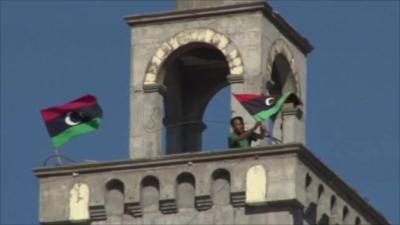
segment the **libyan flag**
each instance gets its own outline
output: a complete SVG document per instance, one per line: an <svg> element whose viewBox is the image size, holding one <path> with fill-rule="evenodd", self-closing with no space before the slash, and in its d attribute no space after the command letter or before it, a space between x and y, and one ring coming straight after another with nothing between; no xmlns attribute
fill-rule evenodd
<svg viewBox="0 0 400 225"><path fill-rule="evenodd" d="M70 141L70 140L83 134L89 133L98 129L100 125L102 116L102 111L95 96L90 95L86 95L63 105L53 107L41 110L42 116L47 127L48 132L56 149L59 148Z"/></svg>
<svg viewBox="0 0 400 225"><path fill-rule="evenodd" d="M296 105L301 104L300 100L298 98L293 92L287 92L282 95L278 96L270 95L243 94L233 94L234 96L242 105L253 117L257 121L265 121L269 118L275 119L276 115L280 112L282 108L285 103L289 103L291 102Z"/></svg>

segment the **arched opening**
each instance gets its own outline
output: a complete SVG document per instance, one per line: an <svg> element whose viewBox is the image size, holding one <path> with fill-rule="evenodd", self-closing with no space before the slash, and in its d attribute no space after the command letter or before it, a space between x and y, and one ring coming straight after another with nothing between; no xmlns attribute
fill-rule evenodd
<svg viewBox="0 0 400 225"><path fill-rule="evenodd" d="M330 201L330 207L331 215L335 215L337 212L336 201L337 203L336 196L332 195Z"/></svg>
<svg viewBox="0 0 400 225"><path fill-rule="evenodd" d="M322 196L324 192L324 187L321 183L318 188L318 201L320 201Z"/></svg>
<svg viewBox="0 0 400 225"><path fill-rule="evenodd" d="M257 205L265 203L267 199L267 187L268 183L267 173L263 165L254 165L247 170L246 177L246 204L251 205Z"/></svg>
<svg viewBox="0 0 400 225"><path fill-rule="evenodd" d="M290 91L296 93L296 87L294 78L291 69L289 62L283 54L277 54L273 62L271 76L271 80L272 82L267 83L267 88L269 93L275 95L279 95L285 92Z"/></svg>
<svg viewBox="0 0 400 225"><path fill-rule="evenodd" d="M360 225L361 223L361 219L357 216L355 220L355 225Z"/></svg>
<svg viewBox="0 0 400 225"><path fill-rule="evenodd" d="M317 205L313 202L308 205L309 206L305 209L304 214L305 220L306 220L308 224L314 224L316 223L317 211Z"/></svg>
<svg viewBox="0 0 400 225"><path fill-rule="evenodd" d="M267 92L271 95L275 95L279 96L286 92L291 91L289 92L297 93L296 83L294 77L293 72L286 56L280 53L275 56L272 65L271 76L270 80L267 81L266 86ZM283 124L282 113L278 113L273 119L269 121L268 129L271 133L272 130L272 135L277 138L281 140L283 139Z"/></svg>
<svg viewBox="0 0 400 225"><path fill-rule="evenodd" d="M318 222L318 225L329 225L329 221L330 221L328 216L325 214L323 214Z"/></svg>
<svg viewBox="0 0 400 225"><path fill-rule="evenodd" d="M207 127L203 134L202 147L204 151L217 151L226 149L228 147L227 138L225 137L221 138L221 134L226 134L227 136L230 129L230 121L232 114L230 103L231 90L230 86L227 86L221 90L213 96L208 105L204 114L203 120Z"/></svg>
<svg viewBox="0 0 400 225"><path fill-rule="evenodd" d="M347 206L345 206L343 207L342 216L342 221L345 222L347 221L349 211Z"/></svg>
<svg viewBox="0 0 400 225"><path fill-rule="evenodd" d="M194 208L195 200L195 179L193 175L189 173L182 173L177 177L176 182L176 188L177 204L178 208Z"/></svg>
<svg viewBox="0 0 400 225"><path fill-rule="evenodd" d="M230 201L230 174L227 170L223 169L219 169L215 171L214 171L212 175L211 198L212 197L214 206L215 205L228 205Z"/></svg>
<svg viewBox="0 0 400 225"><path fill-rule="evenodd" d="M305 189L308 190L312 182L312 180L311 176L307 173L305 177Z"/></svg>
<svg viewBox="0 0 400 225"><path fill-rule="evenodd" d="M160 188L159 181L156 177L152 176L148 176L143 179L141 183L140 200L143 212L153 212L158 211L159 207L159 192Z"/></svg>
<svg viewBox="0 0 400 225"><path fill-rule="evenodd" d="M123 182L117 179L113 179L108 182L107 181L106 188L105 206L107 214L107 215L111 216L112 215L122 215L124 212L124 187L125 189Z"/></svg>
<svg viewBox="0 0 400 225"><path fill-rule="evenodd" d="M74 184L70 190L69 195L69 220L72 221L86 221L90 219L89 206L90 189L88 185L84 183L79 182Z"/></svg>
<svg viewBox="0 0 400 225"><path fill-rule="evenodd" d="M202 150L202 136L203 132L206 128L203 118L206 107L213 96L220 90L229 85L227 78L230 72L228 63L224 55L217 48L210 44L195 42L183 46L175 50L164 62L160 71L160 79L166 90L163 92L164 102L164 109L165 141L164 145L166 154L171 154L198 151Z"/></svg>

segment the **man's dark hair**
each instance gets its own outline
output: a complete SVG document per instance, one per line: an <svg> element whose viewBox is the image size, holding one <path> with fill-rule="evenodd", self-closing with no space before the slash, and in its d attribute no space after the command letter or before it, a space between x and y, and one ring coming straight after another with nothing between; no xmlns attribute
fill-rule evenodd
<svg viewBox="0 0 400 225"><path fill-rule="evenodd" d="M239 120L243 125L244 121L243 118L240 116L235 116L237 117L233 117L230 121L230 124L233 128L234 121L237 120Z"/></svg>

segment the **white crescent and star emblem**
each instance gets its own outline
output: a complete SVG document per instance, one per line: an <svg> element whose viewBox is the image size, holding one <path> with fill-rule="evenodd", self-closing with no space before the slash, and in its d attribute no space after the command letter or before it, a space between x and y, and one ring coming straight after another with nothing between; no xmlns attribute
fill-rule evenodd
<svg viewBox="0 0 400 225"><path fill-rule="evenodd" d="M68 112L65 118L65 123L70 126L74 126L79 124L80 122L81 124L82 119L82 115L79 114L81 113L73 112Z"/></svg>
<svg viewBox="0 0 400 225"><path fill-rule="evenodd" d="M268 106L270 106L274 104L275 102L275 98L273 97L268 97L267 99L266 97L265 104Z"/></svg>

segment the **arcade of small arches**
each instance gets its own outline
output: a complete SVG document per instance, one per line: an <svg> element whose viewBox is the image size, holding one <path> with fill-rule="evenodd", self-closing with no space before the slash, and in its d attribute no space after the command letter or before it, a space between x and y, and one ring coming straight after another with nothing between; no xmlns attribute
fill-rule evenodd
<svg viewBox="0 0 400 225"><path fill-rule="evenodd" d="M104 188L104 205L89 206L90 187L83 183L76 183L71 190L70 209L71 214L70 216L71 220L80 216L86 215L86 219L93 221L105 221L110 216L122 216L126 215L135 218L141 217L147 213L159 212L163 214L178 214L180 209L190 209L200 211L206 211L210 209L214 206L222 206L243 207L246 205L260 205L261 202L266 202L267 198L266 191L268 187L268 183L264 181L263 185L246 185L246 192L231 192L231 187L232 179L240 179L231 176L230 172L223 168L218 168L209 175L211 181L208 195L202 195L198 196L196 192L196 184L203 182L190 172L182 172L176 175L174 184L175 196L170 199L161 199L161 193L164 184L160 182L156 175L148 175L141 178L139 189L139 202L126 202L126 192L133 190L125 185L128 181L117 178L113 178L105 183ZM362 217L335 194L328 194L327 187L323 184L314 182L310 174L308 172L303 180L305 184L304 189L307 196L308 204L303 211L304 217L308 224L350 224L359 225L364 223ZM268 177L264 168L262 165L254 165L247 170L246 177L246 184L252 184L257 183L260 179L266 181ZM74 193L81 193L81 197L81 201L76 201ZM261 192L261 196L254 198L255 195L260 195ZM82 193L86 192L86 197Z"/></svg>
<svg viewBox="0 0 400 225"><path fill-rule="evenodd" d="M314 184L313 179L308 172L305 177L305 189L307 197L309 202L307 206L304 211L305 215L305 220L307 220L309 224L327 225L330 224L351 224L358 225L363 224L360 216L354 211L349 209L345 202L338 199L336 195L332 193L329 195L325 189L325 185L321 184Z"/></svg>
<svg viewBox="0 0 400 225"><path fill-rule="evenodd" d="M243 192L231 192L231 179L240 179L231 176L230 172L223 168L218 168L211 173L209 177L211 181L208 194L199 196L196 192L196 184L203 181L197 179L191 172L182 172L176 175L174 184L175 196L170 199L161 199L161 193L164 185L156 175L148 175L141 178L139 189L139 202L127 202L127 191L132 192L132 188L126 186L128 181L118 178L113 178L106 182L104 186L104 205L89 206L90 192L90 188L87 184L79 182L74 184L70 192L70 196L76 196L84 190L87 195L81 195L79 201L74 197L70 199L70 220L75 220L90 219L92 221L105 221L110 216L122 216L126 215L135 218L144 216L143 214L160 211L163 214L170 214L179 213L179 209L191 209L199 211L206 211L210 209L214 206L221 206L232 205L232 207L242 207L246 204L251 204L259 202L266 202L266 198L267 182L263 186L255 185L247 186L245 193ZM247 169L246 178L247 183L257 183L257 180L267 180L265 169L262 165L255 165ZM248 198L253 202L246 202Z"/></svg>

